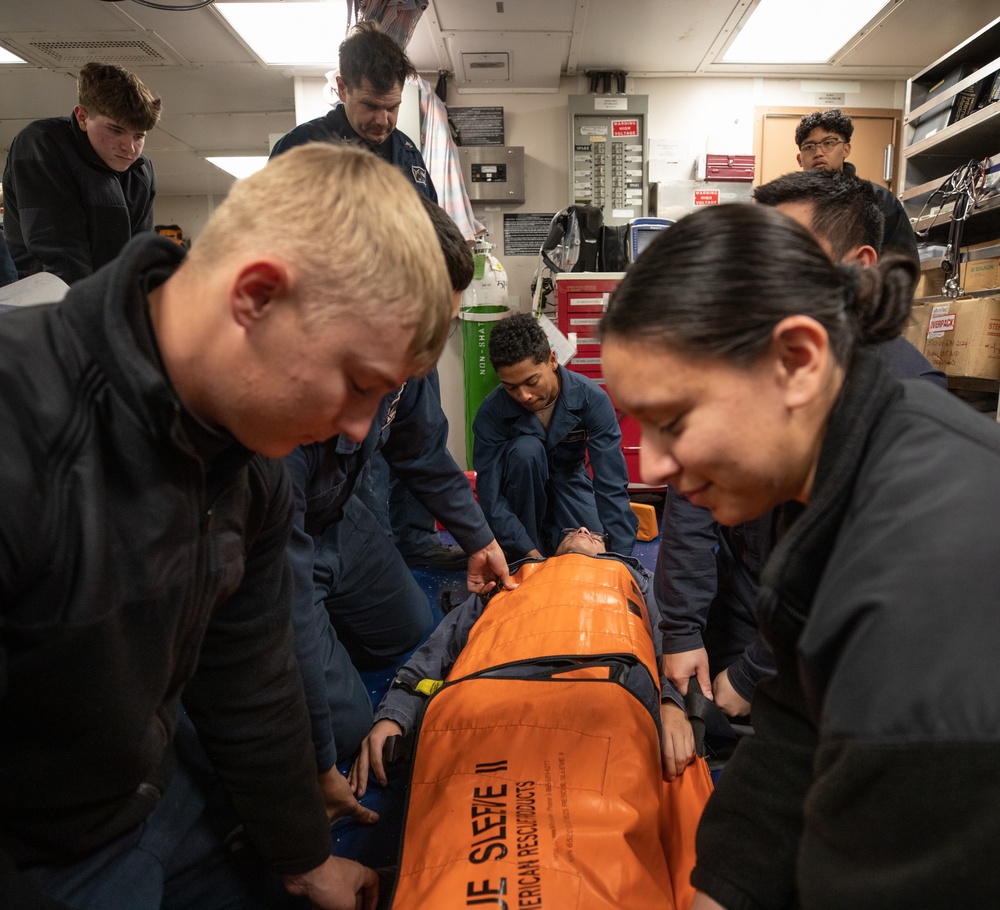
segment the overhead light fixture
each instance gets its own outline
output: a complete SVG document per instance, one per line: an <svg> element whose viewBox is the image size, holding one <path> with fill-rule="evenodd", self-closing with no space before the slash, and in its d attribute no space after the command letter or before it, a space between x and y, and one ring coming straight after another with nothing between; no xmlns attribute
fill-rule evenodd
<svg viewBox="0 0 1000 910"><path fill-rule="evenodd" d="M840 0L828 15L805 14L800 0L760 0L722 57L723 63L758 64L796 64L825 63L886 6L886 0Z"/></svg>
<svg viewBox="0 0 1000 910"><path fill-rule="evenodd" d="M291 66L326 65L337 63L339 46L346 35L348 24L347 0L308 0L308 2L217 2L214 7L261 60L270 65Z"/></svg>
<svg viewBox="0 0 1000 910"><path fill-rule="evenodd" d="M0 46L0 65L25 64L28 62Z"/></svg>
<svg viewBox="0 0 1000 910"><path fill-rule="evenodd" d="M217 156L213 157L206 157L207 161L224 171L238 178L242 179L258 171L264 167L268 160L268 156Z"/></svg>

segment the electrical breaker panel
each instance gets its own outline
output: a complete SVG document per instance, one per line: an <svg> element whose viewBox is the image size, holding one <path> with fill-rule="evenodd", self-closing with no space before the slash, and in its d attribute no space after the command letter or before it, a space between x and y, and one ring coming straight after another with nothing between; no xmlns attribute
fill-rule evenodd
<svg viewBox="0 0 1000 910"><path fill-rule="evenodd" d="M588 95L569 97L570 135L569 203L594 205L602 209L605 224L618 225L648 214L648 194L646 145L648 106L648 97L644 95Z"/></svg>

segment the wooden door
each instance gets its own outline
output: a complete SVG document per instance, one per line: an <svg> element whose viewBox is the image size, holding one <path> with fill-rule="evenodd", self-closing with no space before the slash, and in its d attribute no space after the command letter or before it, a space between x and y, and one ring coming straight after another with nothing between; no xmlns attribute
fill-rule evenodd
<svg viewBox="0 0 1000 910"><path fill-rule="evenodd" d="M850 153L847 160L855 165L859 176L893 190L898 184L898 138L902 112L897 110L875 109L845 109L844 113L851 117L854 127ZM795 108L763 107L755 109L755 154L756 158L755 185L765 183L783 174L801 169L796 158L798 150L794 141L794 133L802 116L810 113L816 108ZM893 170L890 181L885 179L886 150L890 145Z"/></svg>

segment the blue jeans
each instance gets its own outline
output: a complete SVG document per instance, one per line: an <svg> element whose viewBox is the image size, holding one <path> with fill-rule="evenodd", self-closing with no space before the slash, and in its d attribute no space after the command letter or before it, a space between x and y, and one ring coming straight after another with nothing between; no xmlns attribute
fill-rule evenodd
<svg viewBox="0 0 1000 910"><path fill-rule="evenodd" d="M152 813L136 828L84 859L68 866L37 866L21 870L45 895L78 910L162 910L259 910L305 906L301 899L286 894L279 879L248 845L238 849L225 845L225 835L236 826L235 816L213 781L183 761Z"/></svg>

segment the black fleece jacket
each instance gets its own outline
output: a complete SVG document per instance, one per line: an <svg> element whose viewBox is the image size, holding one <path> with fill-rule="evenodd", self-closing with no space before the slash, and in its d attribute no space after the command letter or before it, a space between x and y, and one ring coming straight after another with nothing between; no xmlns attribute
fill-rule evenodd
<svg viewBox="0 0 1000 910"><path fill-rule="evenodd" d="M996 846L1000 839L1000 712L994 667L1000 643L1000 572L995 529L1000 509L1000 427L926 381L898 383L870 353L858 356L828 423L809 504L792 521L763 571L758 618L776 657L777 675L759 684L752 705L755 735L742 742L728 765L700 823L694 885L730 909L903 910L1000 906L1000 878L996 871Z"/></svg>
<svg viewBox="0 0 1000 910"><path fill-rule="evenodd" d="M114 259L135 233L152 230L156 184L152 163L142 155L124 172L118 173L107 166L95 152L86 134L79 127L73 115L35 121L23 129L12 140L3 176L5 236L20 279L43 270L55 274L70 285Z"/></svg>
<svg viewBox="0 0 1000 910"><path fill-rule="evenodd" d="M315 867L329 856L329 828L320 796L305 704L293 651L290 621L291 584L284 554L290 527L290 484L281 464L250 453L224 431L200 424L183 408L164 372L150 324L145 289L167 278L183 254L177 245L151 234L134 240L115 263L74 286L61 304L15 310L0 316L0 498L4 502L0 526L0 893L4 907L33 906L29 887L15 870L24 864L69 862L88 855L136 825L150 812L168 781L173 764L172 743L180 695L250 836L281 873L296 874Z"/></svg>

